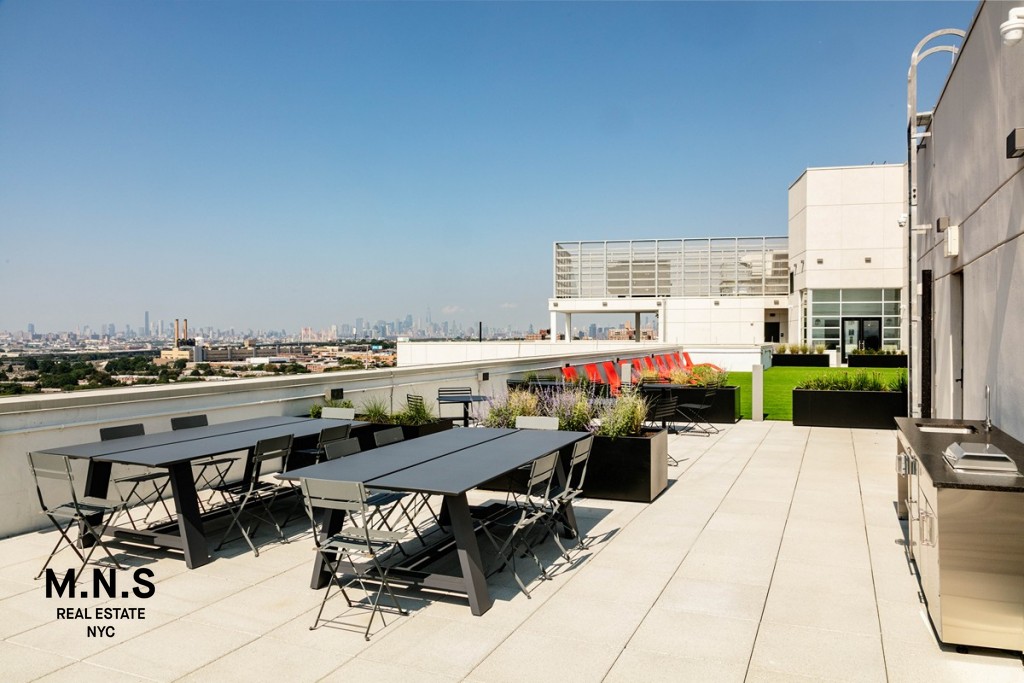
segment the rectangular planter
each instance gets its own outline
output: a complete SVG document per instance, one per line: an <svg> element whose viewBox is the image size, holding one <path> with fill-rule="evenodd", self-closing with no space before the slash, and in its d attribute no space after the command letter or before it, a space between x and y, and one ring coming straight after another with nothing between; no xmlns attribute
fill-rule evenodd
<svg viewBox="0 0 1024 683"><path fill-rule="evenodd" d="M651 503L667 486L668 446L668 435L666 430L650 430L641 436L612 438L599 436L595 437L583 487L583 495L590 498Z"/></svg>
<svg viewBox="0 0 1024 683"><path fill-rule="evenodd" d="M434 422L415 426L402 425L403 437L407 440L450 429L452 428L452 422L445 420L439 420ZM399 426L395 424L377 423L372 423L352 431L352 437L359 439L360 447L363 451L375 448L374 434L379 431Z"/></svg>
<svg viewBox="0 0 1024 683"><path fill-rule="evenodd" d="M829 367L829 356L826 354L782 354L772 353L772 367Z"/></svg>
<svg viewBox="0 0 1024 683"><path fill-rule="evenodd" d="M711 406L704 414L704 418L709 422L719 424L730 424L739 421L741 415L740 400L740 386L727 386L718 388ZM699 403L703 400L705 388L686 385L659 383L646 383L642 385L643 392L668 391L675 396L679 405Z"/></svg>
<svg viewBox="0 0 1024 683"><path fill-rule="evenodd" d="M793 424L799 426L843 427L852 428L892 429L896 427L894 417L907 417L907 395L903 392L849 391L835 391L800 389L792 390Z"/></svg>
<svg viewBox="0 0 1024 683"><path fill-rule="evenodd" d="M907 368L907 354L890 355L882 354L849 354L847 357L847 365L851 368Z"/></svg>

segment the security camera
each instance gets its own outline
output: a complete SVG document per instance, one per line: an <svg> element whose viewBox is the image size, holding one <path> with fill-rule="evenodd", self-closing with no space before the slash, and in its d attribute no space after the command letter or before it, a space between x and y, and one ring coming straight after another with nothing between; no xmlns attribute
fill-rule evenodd
<svg viewBox="0 0 1024 683"><path fill-rule="evenodd" d="M1021 41L1024 36L1024 8L1014 8L1009 11L1008 20L1000 25L1000 32L1002 36L1004 45L1009 46L1015 45Z"/></svg>
<svg viewBox="0 0 1024 683"><path fill-rule="evenodd" d="M903 228L907 225L909 218L908 214L900 214L898 219L898 223L899 227Z"/></svg>

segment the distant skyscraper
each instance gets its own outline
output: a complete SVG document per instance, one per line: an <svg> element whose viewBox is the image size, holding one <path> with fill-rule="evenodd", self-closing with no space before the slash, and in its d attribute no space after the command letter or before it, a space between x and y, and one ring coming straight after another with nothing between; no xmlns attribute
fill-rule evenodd
<svg viewBox="0 0 1024 683"><path fill-rule="evenodd" d="M28 335L31 337L35 334L35 327L33 323L28 323L27 328Z"/></svg>
<svg viewBox="0 0 1024 683"><path fill-rule="evenodd" d="M151 333L149 315L149 311L145 311L144 320L144 336L149 337Z"/></svg>
<svg viewBox="0 0 1024 683"><path fill-rule="evenodd" d="M355 327L355 331L356 335L361 335L363 328L364 320L360 317L356 318Z"/></svg>

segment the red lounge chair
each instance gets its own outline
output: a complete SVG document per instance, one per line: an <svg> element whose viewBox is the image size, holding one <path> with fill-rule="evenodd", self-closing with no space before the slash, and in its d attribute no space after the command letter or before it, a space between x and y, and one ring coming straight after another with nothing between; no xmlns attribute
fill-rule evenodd
<svg viewBox="0 0 1024 683"><path fill-rule="evenodd" d="M674 371L682 368L675 360L671 354L664 354L662 357L670 371Z"/></svg>
<svg viewBox="0 0 1024 683"><path fill-rule="evenodd" d="M651 371L655 371L657 370L654 366L650 357L644 356L642 359L644 366L644 370Z"/></svg>
<svg viewBox="0 0 1024 683"><path fill-rule="evenodd" d="M621 389L621 382L615 365L612 361L608 361L601 363L609 384L610 392L611 396L618 396Z"/></svg>
<svg viewBox="0 0 1024 683"><path fill-rule="evenodd" d="M593 364L585 364L583 367L590 382L597 384L603 384L604 382L597 367L597 365L592 363Z"/></svg>
<svg viewBox="0 0 1024 683"><path fill-rule="evenodd" d="M693 362L688 352L683 352L683 355L687 363L687 369L691 369L692 367L696 367ZM697 365L701 367L709 367L719 372L723 371L722 367L709 363L702 363Z"/></svg>
<svg viewBox="0 0 1024 683"><path fill-rule="evenodd" d="M643 375L644 368L642 364L641 359L637 358L632 359L633 371L633 377L634 383L639 382Z"/></svg>
<svg viewBox="0 0 1024 683"><path fill-rule="evenodd" d="M678 366L683 369L686 369L686 363L681 356L680 352L675 352L671 355L675 360Z"/></svg>
<svg viewBox="0 0 1024 683"><path fill-rule="evenodd" d="M573 382L578 381L579 378L576 369L570 366L566 366L561 369L565 381Z"/></svg>
<svg viewBox="0 0 1024 683"><path fill-rule="evenodd" d="M658 372L660 377L667 379L669 375L669 369L666 363L663 358L659 356L655 356L654 361L657 367Z"/></svg>

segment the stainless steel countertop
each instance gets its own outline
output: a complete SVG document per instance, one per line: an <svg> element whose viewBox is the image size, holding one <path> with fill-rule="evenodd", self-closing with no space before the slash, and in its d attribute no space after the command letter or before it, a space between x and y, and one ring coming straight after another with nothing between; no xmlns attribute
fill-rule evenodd
<svg viewBox="0 0 1024 683"><path fill-rule="evenodd" d="M937 488L952 488L1015 492L1024 492L1024 476L1000 474L967 474L953 470L944 459L943 452L950 444L958 442L985 442L995 444L1014 461L1020 472L1024 475L1024 444L995 427L986 433L982 420L959 420L899 417L895 419L899 429L903 434ZM968 434L922 432L917 424L939 426L953 422L974 427L977 432Z"/></svg>

